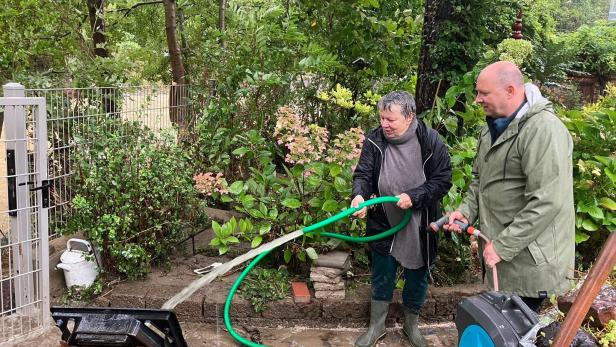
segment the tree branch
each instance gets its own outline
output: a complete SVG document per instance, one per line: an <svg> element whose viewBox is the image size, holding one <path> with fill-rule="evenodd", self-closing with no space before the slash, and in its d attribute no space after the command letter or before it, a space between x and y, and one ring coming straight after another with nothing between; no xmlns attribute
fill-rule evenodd
<svg viewBox="0 0 616 347"><path fill-rule="evenodd" d="M127 8L123 8L112 10L106 11L109 12L123 12L123 13L122 17L117 20L108 27L114 28L120 21L128 16L131 12L133 10L139 7L147 5L158 4L162 4L164 0L155 0L153 1L148 1L135 4L132 6Z"/></svg>
<svg viewBox="0 0 616 347"><path fill-rule="evenodd" d="M112 10L106 11L109 12L126 12L125 16L129 14L132 10L142 6L154 4L160 4L164 2L161 0L156 0L154 1L148 1L134 4L133 6L127 8L123 8Z"/></svg>

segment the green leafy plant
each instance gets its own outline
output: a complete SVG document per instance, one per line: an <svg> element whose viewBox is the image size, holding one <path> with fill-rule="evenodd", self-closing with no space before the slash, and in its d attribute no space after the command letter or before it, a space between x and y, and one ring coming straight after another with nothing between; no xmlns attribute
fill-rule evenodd
<svg viewBox="0 0 616 347"><path fill-rule="evenodd" d="M604 21L599 21L591 26L584 25L574 32L562 36L560 39L564 41L569 53L571 64L571 68L576 70L590 73L601 79L605 79L611 74L616 73L616 24Z"/></svg>
<svg viewBox="0 0 616 347"><path fill-rule="evenodd" d="M238 291L240 296L250 302L255 312L258 313L263 312L267 304L279 300L283 299L289 296L291 286L289 280L289 275L287 271L283 269L276 270L276 269L255 268L247 275Z"/></svg>
<svg viewBox="0 0 616 347"><path fill-rule="evenodd" d="M72 158L75 173L71 176L76 195L71 202L67 226L63 233L69 234L81 231L101 251L104 268L108 273L118 273L130 278L137 278L148 274L153 257L162 260L168 257L175 244L193 229L205 223L206 217L197 198L197 192L193 185L193 171L190 160L173 139L165 139L136 123L129 123L118 120L101 120L101 123L84 125L75 136L76 150Z"/></svg>
<svg viewBox="0 0 616 347"><path fill-rule="evenodd" d="M364 128L370 128L376 126L376 119L374 116L375 107L381 96L369 90L359 96L354 97L352 91L338 84L329 92L323 91L319 93L318 98L327 104L333 105L335 109L339 109L338 113L351 112L352 116L348 117L351 124ZM336 122L330 127L335 129L338 127L348 128L349 124L343 124L340 122Z"/></svg>
<svg viewBox="0 0 616 347"><path fill-rule="evenodd" d="M212 221L212 227L215 237L211 240L210 245L214 246L218 248L220 254L224 254L229 250L229 246L234 243L239 243L239 240L233 234L237 228L237 222L234 216L230 221L221 225L215 221Z"/></svg>
<svg viewBox="0 0 616 347"><path fill-rule="evenodd" d="M602 347L608 347L613 346L616 342L616 320L610 320L608 324L606 326L599 334L599 343L600 343Z"/></svg>
<svg viewBox="0 0 616 347"><path fill-rule="evenodd" d="M344 174L341 165L330 163L311 163L304 165L298 164L286 169L284 174L278 174L273 163L262 171L252 170L253 176L245 181L236 181L229 187L230 195L225 199L231 199L236 210L248 216L239 220L238 236L251 243L251 247L256 247L265 241L271 240L292 231L326 218L348 207L351 183L350 169ZM321 245L319 234L303 236L301 243L294 242L287 245L283 254L284 261L289 262L294 253L300 261L306 261L306 257L311 255L307 248L301 247L305 243L312 245ZM343 223L333 226L334 231L349 229L353 232L358 233L358 226L355 222L350 226Z"/></svg>
<svg viewBox="0 0 616 347"><path fill-rule="evenodd" d="M519 2L513 3L499 0L490 2L476 1L450 1L435 6L441 6L441 10L448 14L438 14L433 9L430 18L433 22L435 17L443 18L435 29L439 34L431 33L427 35L436 41L428 48L431 75L427 77L434 81L442 80L447 86L457 84L465 73L472 69L482 58L487 47L493 47L511 34L510 26L515 20L515 15L520 9L524 10L525 16L534 6L534 2ZM525 20L525 30L530 29Z"/></svg>
<svg viewBox="0 0 616 347"><path fill-rule="evenodd" d="M476 154L477 139L473 137L464 137L453 145L450 152L452 165L452 187L443 200L444 209L448 211L453 209L459 205L462 201L463 195L466 191L472 177L472 167L474 158Z"/></svg>
<svg viewBox="0 0 616 347"><path fill-rule="evenodd" d="M497 52L499 56L499 60L504 61L508 61L512 62L518 66L522 67L527 60L529 56L533 53L533 46L531 42L526 40L518 40L511 38L507 38L497 45Z"/></svg>
<svg viewBox="0 0 616 347"><path fill-rule="evenodd" d="M212 173L216 172L215 176L224 178L225 182L243 178L249 174L249 168L262 168L261 163L270 162L274 153L273 145L255 129L243 130L236 128L218 128L212 125L208 119L204 117L197 122L195 136L183 144L191 158L195 167L208 169ZM204 195L211 192L207 189L199 189ZM223 188L224 184L217 184L217 188ZM219 194L210 194L217 198ZM212 191L211 193L220 193Z"/></svg>
<svg viewBox="0 0 616 347"><path fill-rule="evenodd" d="M616 182L616 86L608 86L606 93L597 103L588 105L581 110L572 110L563 112L563 121L571 133L575 143L573 156L574 170L574 190L576 205L576 240L583 263L588 264L593 261L597 253L608 234L616 229L616 193L614 189Z"/></svg>
<svg viewBox="0 0 616 347"><path fill-rule="evenodd" d="M558 12L554 14L557 22L557 28L559 32L570 32L574 31L583 25L591 25L597 21L605 18L606 11L608 11L610 6L610 0L567 0L562 2Z"/></svg>
<svg viewBox="0 0 616 347"><path fill-rule="evenodd" d="M68 305L78 303L85 303L89 302L97 296L101 294L103 290L104 286L103 282L99 276L90 286L84 288L80 286L72 286L66 289L60 298L60 302L65 305Z"/></svg>

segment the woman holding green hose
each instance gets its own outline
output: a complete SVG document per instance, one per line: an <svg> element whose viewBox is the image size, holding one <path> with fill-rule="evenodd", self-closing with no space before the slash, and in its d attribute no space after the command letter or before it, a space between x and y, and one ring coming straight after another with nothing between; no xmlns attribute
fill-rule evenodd
<svg viewBox="0 0 616 347"><path fill-rule="evenodd" d="M364 218L367 214L367 235L377 234L399 223L407 209L413 209L412 218L406 227L393 236L370 243L372 259L372 297L369 329L354 342L356 347L373 347L385 334L385 321L395 285L398 263L404 268L405 285L402 294L405 316L404 331L413 347L424 347L426 343L418 328L418 315L426 297L429 271L436 258L437 242L435 234L427 230L428 223L441 217L439 203L451 186L451 167L449 155L437 132L429 128L419 119L415 117L415 101L411 95L403 91L395 91L384 96L377 104L381 126L370 132L364 142L359 161L353 176L352 208L373 196L395 195L401 198L397 204L374 205L370 210L363 209L355 213L356 217Z"/></svg>

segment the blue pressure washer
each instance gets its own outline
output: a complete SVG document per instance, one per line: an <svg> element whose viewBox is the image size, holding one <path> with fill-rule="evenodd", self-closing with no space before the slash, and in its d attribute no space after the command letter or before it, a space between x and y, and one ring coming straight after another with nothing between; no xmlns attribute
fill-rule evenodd
<svg viewBox="0 0 616 347"><path fill-rule="evenodd" d="M534 341L538 327L538 315L524 303L519 296L498 292L498 278L495 266L493 269L494 287L496 291L485 292L462 300L457 307L455 322L458 333L458 347L528 347L535 346ZM485 241L490 242L479 230L460 221L454 221L466 233L480 237ZM435 232L441 229L448 221L449 217L445 216L430 224L430 228Z"/></svg>

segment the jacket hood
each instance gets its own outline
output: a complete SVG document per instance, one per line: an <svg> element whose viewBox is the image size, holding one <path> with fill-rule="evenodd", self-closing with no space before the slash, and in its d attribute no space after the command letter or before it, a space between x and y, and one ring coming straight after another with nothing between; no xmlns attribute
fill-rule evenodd
<svg viewBox="0 0 616 347"><path fill-rule="evenodd" d="M553 113L552 103L544 97L542 95L538 87L531 83L525 84L525 88L526 104L520 110L516 116L516 118L523 118L527 119L538 113L545 110Z"/></svg>

